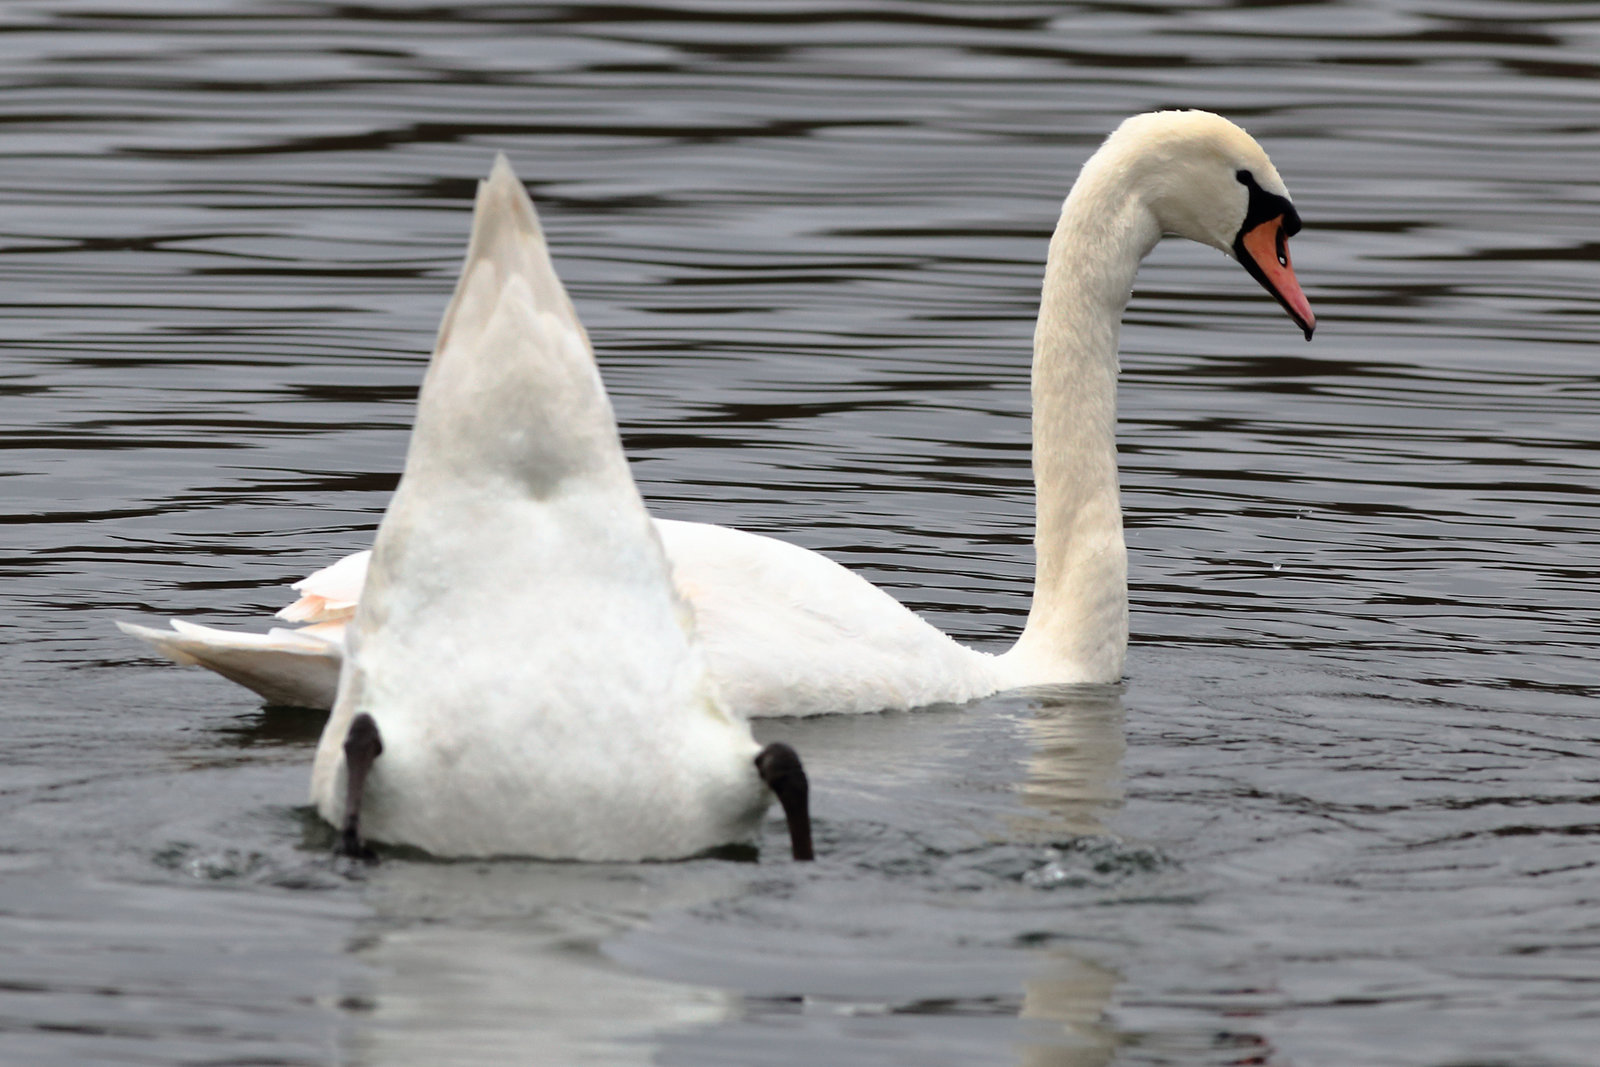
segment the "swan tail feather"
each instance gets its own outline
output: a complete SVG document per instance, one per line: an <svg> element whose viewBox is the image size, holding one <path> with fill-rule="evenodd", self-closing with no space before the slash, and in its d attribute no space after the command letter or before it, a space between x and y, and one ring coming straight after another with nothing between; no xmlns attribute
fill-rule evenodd
<svg viewBox="0 0 1600 1067"><path fill-rule="evenodd" d="M172 619L170 631L118 621L116 626L180 665L204 667L259 694L268 704L323 709L333 706L342 660L342 625L314 627L301 630L274 629L265 634L232 632Z"/></svg>

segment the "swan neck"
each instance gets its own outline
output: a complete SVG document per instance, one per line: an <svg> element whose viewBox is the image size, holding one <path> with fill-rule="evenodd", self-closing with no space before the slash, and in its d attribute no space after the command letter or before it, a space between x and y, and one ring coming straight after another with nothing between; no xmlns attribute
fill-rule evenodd
<svg viewBox="0 0 1600 1067"><path fill-rule="evenodd" d="M1033 377L1033 461L1037 502L1035 593L1027 625L1010 657L1021 684L1052 682L1114 682L1122 676L1127 640L1127 577L1115 440L1119 326L1140 263L1161 236L1152 213L1092 160L1068 197L1051 242L1034 342Z"/></svg>

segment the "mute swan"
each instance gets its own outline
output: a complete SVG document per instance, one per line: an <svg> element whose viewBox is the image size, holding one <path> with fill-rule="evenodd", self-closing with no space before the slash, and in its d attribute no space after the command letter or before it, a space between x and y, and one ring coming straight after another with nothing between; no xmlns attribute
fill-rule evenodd
<svg viewBox="0 0 1600 1067"><path fill-rule="evenodd" d="M514 855L587 860L678 858L751 837L773 788L785 805L796 859L811 858L804 774L792 750L779 743L760 750L745 719L729 711L715 690L689 609L672 585L670 566L630 475L611 410L584 332L548 257L533 206L502 155L479 190L468 253L421 390L404 474L380 524L336 700L316 753L310 796L320 815L342 829L341 851L363 854L362 835L457 858Z"/></svg>
<svg viewBox="0 0 1600 1067"><path fill-rule="evenodd" d="M1036 584L1027 624L1015 646L998 657L961 646L867 582L823 556L774 539L707 524L654 520L681 593L694 609L714 677L731 707L749 716L868 711L971 699L1028 684L1114 682L1122 676L1127 642L1126 566L1115 449L1117 349L1120 323L1140 262L1169 233L1212 246L1235 258L1280 303L1310 340L1316 321L1291 266L1286 241L1302 226L1282 179L1260 146L1233 122L1201 111L1166 111L1124 120L1084 165L1066 200L1049 248L1033 354L1033 464L1037 491ZM200 663L282 703L326 707L339 672L343 628L360 593L366 554L357 553L297 584L303 596L279 616L314 625L262 635L233 633L173 621L176 632L123 625L179 663Z"/></svg>

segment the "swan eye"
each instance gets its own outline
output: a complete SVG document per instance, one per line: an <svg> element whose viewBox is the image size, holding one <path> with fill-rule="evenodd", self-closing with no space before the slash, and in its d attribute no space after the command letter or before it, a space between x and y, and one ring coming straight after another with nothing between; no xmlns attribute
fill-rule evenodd
<svg viewBox="0 0 1600 1067"><path fill-rule="evenodd" d="M1247 169L1241 169L1236 172L1236 179L1239 183L1249 187L1256 184L1252 174Z"/></svg>

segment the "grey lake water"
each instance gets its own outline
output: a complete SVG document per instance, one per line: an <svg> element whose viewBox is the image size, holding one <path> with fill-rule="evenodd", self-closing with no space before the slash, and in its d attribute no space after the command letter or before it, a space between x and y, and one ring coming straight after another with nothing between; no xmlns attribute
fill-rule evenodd
<svg viewBox="0 0 1600 1067"><path fill-rule="evenodd" d="M1600 4L1451 0L1143 3L723 0L558 5L290 0L17 0L0 7L0 589L0 1064L1215 1065L1542 1067L1600 1063L1600 19ZM541 204L557 263L592 334L640 486L656 512L780 535L853 566L965 641L1000 650L1019 632L1031 583L1028 350L1047 237L1077 166L1123 116L1161 106L1205 106L1243 122L1271 152L1305 219L1294 262L1322 325L1310 345L1251 279L1213 251L1169 242L1144 267L1123 335L1120 442L1130 553L1133 645L1123 686L1007 694L966 707L758 724L804 751L813 782L821 862L792 865L773 814L759 860L605 865L387 861L364 875L335 866L304 805L318 713L269 707L220 678L155 660L111 623L176 617L260 630L299 576L369 543L403 458L416 388L465 243L473 183L504 150Z"/></svg>

